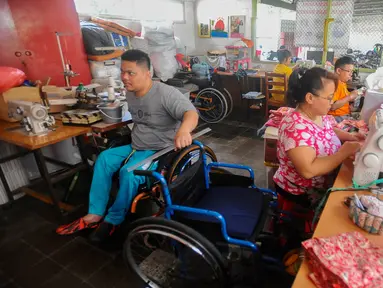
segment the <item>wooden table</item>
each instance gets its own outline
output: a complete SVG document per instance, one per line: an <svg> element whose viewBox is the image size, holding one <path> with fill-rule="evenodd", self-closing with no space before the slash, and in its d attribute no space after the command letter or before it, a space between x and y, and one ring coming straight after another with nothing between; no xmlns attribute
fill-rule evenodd
<svg viewBox="0 0 383 288"><path fill-rule="evenodd" d="M343 203L345 198L353 195L355 191L351 192L334 192L330 195L313 236L314 237L330 237L341 233L357 231L366 236L369 240L375 244L383 247L383 236L371 235L358 227L348 218L348 208ZM342 166L335 182L334 187L339 188L350 187L352 184L353 168L354 170L353 164L351 160L347 160ZM315 286L308 277L309 272L308 265L304 261L297 275L292 288L308 288L312 287L315 288ZM367 194L370 192L364 191L358 191L357 194Z"/></svg>
<svg viewBox="0 0 383 288"><path fill-rule="evenodd" d="M132 120L128 120L126 121L110 124L108 124L104 122L100 122L92 125L91 126L92 131L96 133L103 133L116 129L123 127L129 124L133 123L133 121Z"/></svg>
<svg viewBox="0 0 383 288"><path fill-rule="evenodd" d="M248 77L251 78L265 78L265 71L257 71L257 73L253 74L249 74ZM230 76L235 74L232 72L227 72L217 71L219 72L215 72L219 75L223 75Z"/></svg>
<svg viewBox="0 0 383 288"><path fill-rule="evenodd" d="M24 150L14 155L6 157L0 159L0 164L16 159L33 152L41 177L40 181L43 181L49 192L49 196L33 191L29 186L20 188L15 191L11 191L5 177L0 165L0 178L3 183L6 193L12 203L14 194L21 191L49 204L53 204L56 209L60 214L64 211L72 210L74 208L60 201L57 192L53 187L53 184L73 175L82 170L89 168L84 148L84 143L82 135L92 132L90 127L72 126L64 126L58 120L56 130L40 136L29 136L22 132L23 130L18 123L11 123L0 120L0 140L22 147ZM73 165L54 159L44 156L41 149L42 148L74 137L76 138L82 160L81 164ZM60 173L55 173L54 177L49 174L46 163L48 162L65 167Z"/></svg>
<svg viewBox="0 0 383 288"><path fill-rule="evenodd" d="M61 124L61 121L57 121L57 125L56 131L51 132L45 135L39 136L28 136L22 132L23 130L18 123L13 123L7 122L0 120L0 140L22 147L29 150L34 150L38 149L63 141L63 140L81 135L91 132L91 130L89 127L77 126L66 126Z"/></svg>

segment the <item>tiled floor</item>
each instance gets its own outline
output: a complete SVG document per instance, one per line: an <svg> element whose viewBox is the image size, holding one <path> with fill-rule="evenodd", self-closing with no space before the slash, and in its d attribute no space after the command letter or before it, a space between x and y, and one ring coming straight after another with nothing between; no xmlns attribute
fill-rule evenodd
<svg viewBox="0 0 383 288"><path fill-rule="evenodd" d="M80 287L85 288L142 287L138 280L125 267L119 248L110 251L97 248L89 244L84 237L60 237L53 232L57 225L52 217L46 216L42 217L42 212L48 209L46 205L24 196L14 204L12 208L4 211L0 208L0 287L36 288L41 287L47 288L52 287L57 288L64 287L75 288ZM208 135L203 136L200 140L215 151L220 161L250 165L256 172L256 181L259 186L265 186L265 175L263 163L263 142L255 136L257 128L239 123L227 123L225 124L208 125L214 130Z"/></svg>

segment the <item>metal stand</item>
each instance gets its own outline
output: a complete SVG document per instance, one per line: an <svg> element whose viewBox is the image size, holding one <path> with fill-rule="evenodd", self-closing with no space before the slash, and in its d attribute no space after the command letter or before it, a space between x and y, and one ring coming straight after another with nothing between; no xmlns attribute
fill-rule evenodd
<svg viewBox="0 0 383 288"><path fill-rule="evenodd" d="M36 149L38 150L33 151L35 158L40 174L48 189L51 198L56 210L60 214L63 212L60 208L60 202L56 193L53 187L52 181L47 168L45 159L41 149Z"/></svg>
<svg viewBox="0 0 383 288"><path fill-rule="evenodd" d="M60 196L54 188L54 184L74 175L78 174L81 170L86 170L91 174L91 168L89 165L87 160L84 140L82 136L77 136L76 138L82 161L83 162L76 165L67 164L61 161L44 156L41 149L39 149L32 151L25 151L9 156L0 159L0 164L19 158L33 152L41 177L40 179L34 180L31 184L12 191L11 191L3 170L0 165L0 179L2 182L10 204L14 201L13 195L18 192L23 192L46 203L53 205L56 211L60 217L72 212L78 208L60 201ZM31 189L31 187L42 182L46 186L49 196L37 192ZM61 170L56 173L50 174L46 164L48 162L64 167L63 170ZM64 195L63 199L66 200L70 195Z"/></svg>
<svg viewBox="0 0 383 288"><path fill-rule="evenodd" d="M6 179L3 171L1 165L0 166L0 179L2 182L7 196L10 203L11 205L14 200L14 198Z"/></svg>

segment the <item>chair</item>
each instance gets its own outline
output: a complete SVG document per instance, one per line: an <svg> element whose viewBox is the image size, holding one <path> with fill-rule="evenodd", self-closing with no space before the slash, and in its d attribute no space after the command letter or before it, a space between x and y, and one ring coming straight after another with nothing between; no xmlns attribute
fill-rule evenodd
<svg viewBox="0 0 383 288"><path fill-rule="evenodd" d="M269 114L269 107L280 107L285 106L285 101L278 101L272 98L273 93L274 94L282 94L284 98L284 100L286 96L288 83L286 74L281 74L270 72L266 72L265 75L266 88L266 92L265 117L268 118ZM276 90L275 88L276 86L284 88L281 90ZM275 81L275 78L279 78L283 80L280 82ZM271 89L269 88L272 87Z"/></svg>

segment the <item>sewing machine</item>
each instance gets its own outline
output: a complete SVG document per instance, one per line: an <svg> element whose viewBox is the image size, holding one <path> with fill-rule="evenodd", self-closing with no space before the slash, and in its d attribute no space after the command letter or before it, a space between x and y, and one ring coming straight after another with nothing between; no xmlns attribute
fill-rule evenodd
<svg viewBox="0 0 383 288"><path fill-rule="evenodd" d="M369 119L370 119L372 114L378 109L380 108L381 104L383 104L383 91L382 91L370 89L366 92L364 99L363 107L361 111L361 119L368 123Z"/></svg>
<svg viewBox="0 0 383 288"><path fill-rule="evenodd" d="M21 124L29 135L38 135L45 134L49 131L49 127L53 126L55 123L55 119L48 114L48 108L40 104L40 103L24 101L8 101L8 109L9 117L21 120Z"/></svg>
<svg viewBox="0 0 383 288"><path fill-rule="evenodd" d="M353 179L357 185L366 185L376 180L381 178L379 173L383 172L383 108L381 108L371 115L369 122L369 133L364 145L359 153L357 153L354 164L355 165Z"/></svg>

